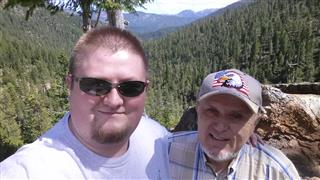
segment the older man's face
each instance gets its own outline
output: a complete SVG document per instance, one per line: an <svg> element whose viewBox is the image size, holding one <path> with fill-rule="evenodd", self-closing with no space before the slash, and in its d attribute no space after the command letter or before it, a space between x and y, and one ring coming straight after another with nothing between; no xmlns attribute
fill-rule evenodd
<svg viewBox="0 0 320 180"><path fill-rule="evenodd" d="M207 155L211 160L218 161L227 161L233 159L236 155L240 149L247 141L252 134L255 128L258 115L253 113L246 104L239 99L233 96L229 95L215 95L204 99L199 102L197 106L198 122L199 140Z"/></svg>

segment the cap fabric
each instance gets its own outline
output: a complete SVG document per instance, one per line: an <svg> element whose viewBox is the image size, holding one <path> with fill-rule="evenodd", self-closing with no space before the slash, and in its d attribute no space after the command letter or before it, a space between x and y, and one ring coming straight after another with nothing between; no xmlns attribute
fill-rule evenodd
<svg viewBox="0 0 320 180"><path fill-rule="evenodd" d="M198 95L198 101L210 96L220 94L227 94L232 95L238 98L247 104L253 112L258 113L259 109L264 110L262 106L262 95L261 84L255 79L249 75L240 71L236 69L227 69L229 70L224 70L217 72L209 74L203 81Z"/></svg>

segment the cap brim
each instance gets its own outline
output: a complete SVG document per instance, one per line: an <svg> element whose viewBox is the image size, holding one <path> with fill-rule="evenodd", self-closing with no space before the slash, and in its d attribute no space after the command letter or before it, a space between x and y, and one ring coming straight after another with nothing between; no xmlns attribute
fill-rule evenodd
<svg viewBox="0 0 320 180"><path fill-rule="evenodd" d="M215 95L226 94L231 95L237 98L238 98L248 105L248 106L254 113L258 113L259 111L260 106L259 106L254 103L249 99L248 98L243 96L238 93L233 92L229 90L230 91L222 90L218 90L211 92L207 93L202 96L198 98L198 101L200 101L204 99Z"/></svg>

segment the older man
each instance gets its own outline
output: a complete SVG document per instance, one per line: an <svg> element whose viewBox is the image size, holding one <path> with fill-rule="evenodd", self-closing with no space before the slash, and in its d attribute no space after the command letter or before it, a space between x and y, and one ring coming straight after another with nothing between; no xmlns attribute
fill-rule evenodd
<svg viewBox="0 0 320 180"><path fill-rule="evenodd" d="M139 41L129 32L109 27L106 27L90 31L82 36L74 48L70 60L69 73L66 79L69 91L70 111L52 128L33 143L23 146L13 155L0 163L0 179L133 179L159 179L168 177L167 168L167 163L158 152L163 148L155 146L155 140L167 134L167 130L158 123L143 115L147 87L149 83L148 76L148 62Z"/></svg>
<svg viewBox="0 0 320 180"><path fill-rule="evenodd" d="M259 144L255 147L246 144L249 138L254 132L254 130L260 119L266 114L262 106L261 86L259 82L247 74L235 69L229 69L210 74L204 79L199 92L197 102L196 109L198 117L198 132L187 132L175 134L169 138L169 148L170 170L172 179L300 179L297 170L289 159L280 151L268 145Z"/></svg>

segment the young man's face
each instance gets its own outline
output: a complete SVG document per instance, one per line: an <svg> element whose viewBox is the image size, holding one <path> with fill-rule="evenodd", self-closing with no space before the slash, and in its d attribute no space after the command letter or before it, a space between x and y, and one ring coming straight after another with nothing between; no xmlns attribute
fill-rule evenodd
<svg viewBox="0 0 320 180"><path fill-rule="evenodd" d="M242 145L246 143L249 138L252 134L255 128L258 115L252 112L246 104L239 99L233 96L229 95L213 95L202 100L197 104L198 126L198 130L199 138L200 142L209 158L215 161L227 161L232 159L236 156Z"/></svg>
<svg viewBox="0 0 320 180"><path fill-rule="evenodd" d="M73 87L69 85L70 89L70 100L72 125L73 125L84 144L90 146L94 146L98 144L114 144L126 142L131 134L136 128L143 113L146 95L146 90L136 97L126 97L122 95L114 88L108 93L102 96L96 96L87 94L80 89L79 85L79 81L73 81ZM120 50L114 53L104 49L100 48L95 50L77 66L73 77L80 78L88 77L101 79L113 83L119 83L129 81L138 81L147 82L147 75L144 67L143 60L140 56L133 53L127 50ZM71 78L67 82L72 83Z"/></svg>

